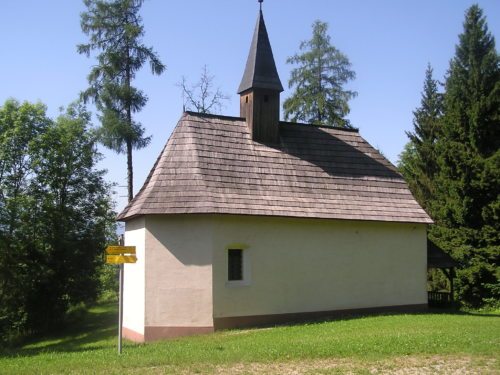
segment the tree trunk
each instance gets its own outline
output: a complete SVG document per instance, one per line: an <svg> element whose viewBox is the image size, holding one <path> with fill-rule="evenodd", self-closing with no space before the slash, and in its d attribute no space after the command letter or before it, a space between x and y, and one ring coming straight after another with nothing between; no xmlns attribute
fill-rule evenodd
<svg viewBox="0 0 500 375"><path fill-rule="evenodd" d="M321 47L319 47L318 56L318 96L321 96L323 91L322 82L322 68ZM317 113L318 119L318 123L322 125L322 117L323 119L322 111L318 101L317 105L318 115Z"/></svg>
<svg viewBox="0 0 500 375"><path fill-rule="evenodd" d="M127 177L128 181L127 185L128 189L128 202L130 202L133 198L133 172L132 151L132 142L129 140L127 140Z"/></svg>
<svg viewBox="0 0 500 375"><path fill-rule="evenodd" d="M131 79L130 56L130 49L127 41L127 50L126 73L127 101L126 103L127 119L128 125L130 129L132 126L131 103L131 97L130 99L131 91ZM133 173L132 150L132 142L130 138L129 138L126 145L127 147L127 158L128 192L128 203L133 199Z"/></svg>

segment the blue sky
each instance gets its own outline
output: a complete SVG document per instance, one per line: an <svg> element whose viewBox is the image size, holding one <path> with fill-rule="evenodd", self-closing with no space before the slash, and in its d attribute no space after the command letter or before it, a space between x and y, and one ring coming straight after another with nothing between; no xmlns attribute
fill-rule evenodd
<svg viewBox="0 0 500 375"><path fill-rule="evenodd" d="M435 77L442 80L447 70L462 28L465 9L477 2L486 14L490 30L498 41L500 37L500 0L473 1L463 0L380 0L376 1L362 0L339 1L335 0L265 0L262 6L279 74L286 88L291 67L285 63L287 57L297 52L300 41L310 38L312 22L317 19L328 22L332 43L349 57L358 78L348 86L359 93L351 103L350 120L370 143L380 149L394 164L407 139L404 131L412 129L412 112L419 104L425 69L428 62L434 67ZM146 66L137 76L135 84L149 95L149 102L137 118L154 138L149 148L134 152L134 191L139 190L154 162L182 113L182 95L176 84L184 76L194 83L198 78L205 63L215 78L216 85L231 98L221 114L239 116L239 104L236 92L242 76L258 11L258 0L184 0L180 1L146 0L141 12L146 30L145 44L153 46L168 68L161 77L152 76ZM76 53L76 45L87 40L80 30L79 17L85 6L78 0L2 0L2 20L0 24L0 104L10 97L23 101L40 101L47 104L49 116L56 116L60 107L71 103L87 85L86 77L94 61ZM126 173L125 157L102 149L104 158L100 166L108 170L108 179L118 184L116 191L117 210L122 209L126 202ZM281 97L283 101L291 92L286 89Z"/></svg>

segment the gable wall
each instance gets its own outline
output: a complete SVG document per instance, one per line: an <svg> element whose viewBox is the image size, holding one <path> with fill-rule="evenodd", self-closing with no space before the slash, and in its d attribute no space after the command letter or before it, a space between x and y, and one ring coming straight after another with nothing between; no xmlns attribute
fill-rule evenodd
<svg viewBox="0 0 500 375"><path fill-rule="evenodd" d="M309 312L405 305L427 304L426 279L426 226L419 224L343 221L313 220L226 215L216 218L214 245L214 318ZM241 285L234 285L227 282L227 246L239 243L244 245L249 267L249 280Z"/></svg>
<svg viewBox="0 0 500 375"><path fill-rule="evenodd" d="M188 334L209 332L213 330L212 287L212 249L213 227L211 216L176 215L172 216L162 215L155 216L151 215L146 217L146 242L147 246L146 263L146 286L145 290L146 312L145 321L146 341L158 338Z"/></svg>

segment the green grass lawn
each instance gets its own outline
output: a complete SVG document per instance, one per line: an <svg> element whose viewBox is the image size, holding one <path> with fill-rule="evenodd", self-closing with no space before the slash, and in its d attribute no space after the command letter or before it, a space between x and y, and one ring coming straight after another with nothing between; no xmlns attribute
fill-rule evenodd
<svg viewBox="0 0 500 375"><path fill-rule="evenodd" d="M116 304L104 304L92 308L82 323L61 335L32 341L17 349L0 353L0 373L12 374L69 373L228 373L303 373L318 374L365 373L388 373L405 369L412 373L443 373L458 372L500 373L500 316L496 314L454 314L450 313L428 314L371 316L342 320L263 329L225 331L209 335L184 338L142 345L125 342L123 355L118 356L116 352Z"/></svg>

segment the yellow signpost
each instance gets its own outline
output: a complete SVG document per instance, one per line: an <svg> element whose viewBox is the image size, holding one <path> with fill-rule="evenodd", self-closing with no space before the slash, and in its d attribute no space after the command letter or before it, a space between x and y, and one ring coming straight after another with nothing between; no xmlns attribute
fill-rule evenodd
<svg viewBox="0 0 500 375"><path fill-rule="evenodd" d="M122 337L123 315L123 291L124 269L124 263L136 263L137 259L136 254L136 250L135 246L108 246L105 251L106 255L106 263L111 264L119 264L119 321L118 344L118 353L121 354L122 350Z"/></svg>
<svg viewBox="0 0 500 375"><path fill-rule="evenodd" d="M136 250L135 246L108 246L106 249L106 263L111 264L115 264L134 263L137 261L136 254Z"/></svg>
<svg viewBox="0 0 500 375"><path fill-rule="evenodd" d="M121 255L126 254L135 255L136 253L136 247L134 246L108 246L106 249L106 254L109 255Z"/></svg>

